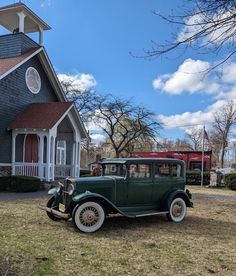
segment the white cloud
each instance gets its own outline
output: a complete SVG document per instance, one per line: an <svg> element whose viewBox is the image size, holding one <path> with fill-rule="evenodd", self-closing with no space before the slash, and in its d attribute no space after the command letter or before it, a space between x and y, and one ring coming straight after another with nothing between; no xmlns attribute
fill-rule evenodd
<svg viewBox="0 0 236 276"><path fill-rule="evenodd" d="M222 80L227 83L235 83L236 79L236 63L230 63L232 64L227 64L224 66Z"/></svg>
<svg viewBox="0 0 236 276"><path fill-rule="evenodd" d="M197 15L192 16L188 18L185 20L185 24L186 24L182 29L180 33L179 33L177 38L177 42L182 41L189 38L190 37L196 33L200 31L200 26L199 28L198 24L201 24L202 20L200 15L199 17L198 13Z"/></svg>
<svg viewBox="0 0 236 276"><path fill-rule="evenodd" d="M68 82L72 84L73 88L79 90L83 92L84 91L89 90L95 87L97 83L93 75L81 73L82 74L74 74L76 75L68 74L59 74L57 75L60 81Z"/></svg>
<svg viewBox="0 0 236 276"><path fill-rule="evenodd" d="M220 44L226 40L224 39L228 39L228 43L230 43L234 42L235 38L235 36L236 26L230 30L229 27L233 27L228 24L226 24L217 29L215 26L215 22L223 21L225 17L226 18L232 16L232 12L236 12L231 10L227 12L226 13L225 10L218 11L220 12L214 16L212 21L209 20L210 23L206 24L206 18L204 17L200 14L199 13L194 15L190 17L185 20L185 24L186 24L182 29L177 38L177 42L180 41L191 38L191 36L195 35L196 33L201 32L203 28L209 30L213 30L210 34L205 36L205 37L198 42L203 46L203 45L208 47L215 44ZM193 41L189 41L190 43Z"/></svg>
<svg viewBox="0 0 236 276"><path fill-rule="evenodd" d="M50 7L52 3L52 0L44 0L40 5L41 8L46 8L44 7L49 6Z"/></svg>
<svg viewBox="0 0 236 276"><path fill-rule="evenodd" d="M164 128L176 128L180 127L185 129L190 128L193 126L195 126L212 123L214 118L214 112L219 111L226 102L225 100L221 100L217 101L213 104L209 106L204 110L200 110L195 112L185 112L181 114L169 115L171 116L160 115L159 114L158 119L164 126Z"/></svg>
<svg viewBox="0 0 236 276"><path fill-rule="evenodd" d="M218 90L218 84L210 83L205 75L207 70L210 68L210 64L206 61L196 60L189 58L184 61L179 67L175 73L162 75L153 80L153 89L162 89L164 92L175 95L179 95L184 92L193 93L198 92L203 90L209 94L214 93Z"/></svg>
<svg viewBox="0 0 236 276"><path fill-rule="evenodd" d="M106 136L105 135L96 133L97 134L91 134L90 136L92 140L92 143L97 144L105 140L106 138Z"/></svg>

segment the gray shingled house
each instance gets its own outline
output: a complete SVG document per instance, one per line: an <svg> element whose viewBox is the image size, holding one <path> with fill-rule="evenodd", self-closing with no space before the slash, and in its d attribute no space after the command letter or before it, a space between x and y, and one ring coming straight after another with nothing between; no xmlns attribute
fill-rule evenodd
<svg viewBox="0 0 236 276"><path fill-rule="evenodd" d="M46 52L43 46L43 32L51 28L32 11L25 4L18 3L0 8L0 24L11 33L0 36L0 174L6 171L10 171L12 175L21 175L34 176L38 177L42 180L52 181L55 177L74 176L78 176L80 168L80 149L81 139L88 138L86 131L74 104L67 101L61 86ZM39 32L39 42L37 43L30 38L27 33Z"/></svg>

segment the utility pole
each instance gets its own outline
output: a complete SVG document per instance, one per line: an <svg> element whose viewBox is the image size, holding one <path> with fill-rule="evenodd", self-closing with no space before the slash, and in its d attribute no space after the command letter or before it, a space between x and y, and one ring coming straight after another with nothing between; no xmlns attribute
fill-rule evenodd
<svg viewBox="0 0 236 276"><path fill-rule="evenodd" d="M201 187L203 187L204 175L204 155L205 139L205 125L203 125L202 141L202 159L201 174Z"/></svg>

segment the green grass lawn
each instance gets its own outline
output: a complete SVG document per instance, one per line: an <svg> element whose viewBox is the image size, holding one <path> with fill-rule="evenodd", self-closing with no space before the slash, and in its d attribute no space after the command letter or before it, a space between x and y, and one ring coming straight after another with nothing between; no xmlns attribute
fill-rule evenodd
<svg viewBox="0 0 236 276"><path fill-rule="evenodd" d="M129 219L121 217L112 217L107 220L104 226L99 232L92 234L83 234L75 230L71 222L54 222L48 219L45 213L37 208L37 204L43 200L33 200L13 202L0 202L0 275L4 275L8 271L8 275L84 275L88 276L93 275L194 275L236 275L236 202L210 199L198 199L194 201L195 209L189 209L187 217L181 224L169 223L164 216L159 216L134 219Z"/></svg>

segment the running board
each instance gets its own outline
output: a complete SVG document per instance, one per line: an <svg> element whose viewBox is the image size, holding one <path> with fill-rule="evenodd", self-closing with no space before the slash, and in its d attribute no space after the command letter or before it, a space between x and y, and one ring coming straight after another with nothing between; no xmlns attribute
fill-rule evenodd
<svg viewBox="0 0 236 276"><path fill-rule="evenodd" d="M158 215L165 214L169 213L166 211L162 211L164 212L159 212L145 213L139 214L134 216L137 217L142 217L147 216Z"/></svg>

